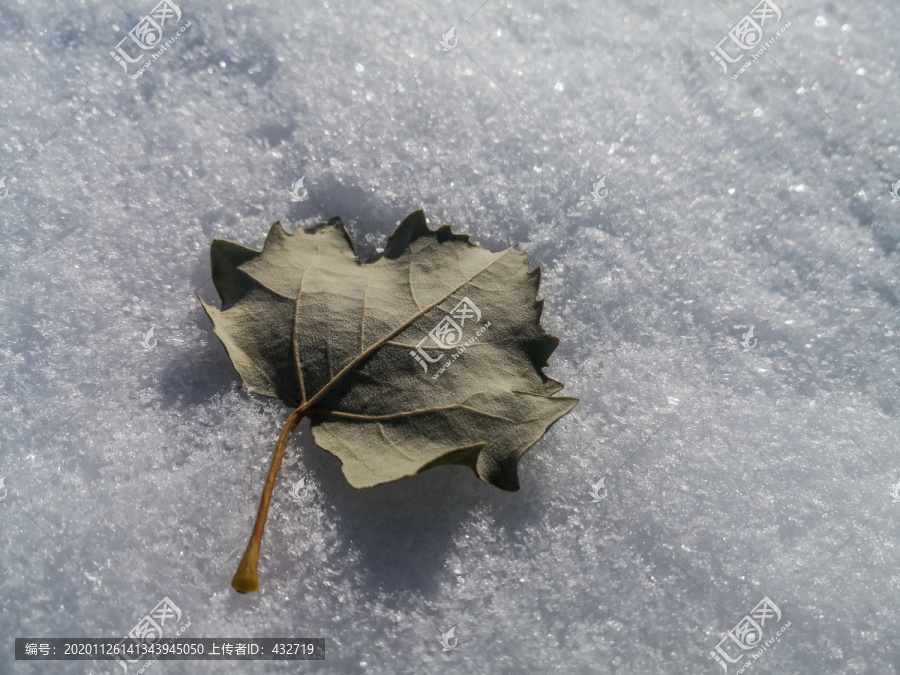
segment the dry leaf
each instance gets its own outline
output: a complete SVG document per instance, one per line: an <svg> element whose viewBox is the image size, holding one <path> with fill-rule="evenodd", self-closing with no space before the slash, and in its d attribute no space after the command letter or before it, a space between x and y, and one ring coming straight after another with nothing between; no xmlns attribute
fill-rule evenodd
<svg viewBox="0 0 900 675"><path fill-rule="evenodd" d="M275 222L261 252L218 239L211 246L213 280L222 300L222 310L203 303L217 334L249 390L276 398L295 409L282 431L265 487L254 532L232 585L239 591L257 590L256 564L271 493L289 435L302 418L308 416L316 443L341 459L346 479L358 489L414 475L439 464L469 465L481 479L505 490L518 490L517 461L553 423L573 408L578 399L552 396L563 386L541 372L559 342L539 325L543 302L536 299L541 269L529 272L526 255L511 248L495 253L474 245L446 225L432 232L421 210L408 215L389 239L384 252L363 264L355 255L349 235L339 219L288 234Z"/></svg>

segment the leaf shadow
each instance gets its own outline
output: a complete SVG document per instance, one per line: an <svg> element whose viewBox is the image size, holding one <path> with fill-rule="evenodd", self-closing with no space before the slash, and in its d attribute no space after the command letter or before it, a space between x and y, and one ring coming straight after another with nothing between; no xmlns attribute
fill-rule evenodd
<svg viewBox="0 0 900 675"><path fill-rule="evenodd" d="M456 586L461 578L482 573L493 565L504 566L511 572L521 564L520 554L533 546L528 535L542 519L540 504L527 487L517 492L507 492L479 480L469 468L458 466L440 466L411 477L370 488L358 489L351 486L343 476L340 460L314 444L306 426L298 465L290 467L283 478L288 485L304 474L312 477L324 495L323 507L336 524L343 550L360 550L366 563L357 571L364 580L364 591L374 593L383 586L395 585L417 600L433 599L444 585ZM474 540L488 526L493 539L479 542ZM473 558L470 548L490 554L491 560Z"/></svg>
<svg viewBox="0 0 900 675"><path fill-rule="evenodd" d="M186 349L173 358L161 374L158 387L162 408L174 408L183 412L190 409L194 409L214 398L217 393L229 390L235 381L240 381L239 375L232 365L213 330L211 324L199 306L192 312L194 324L200 326L205 335L205 345L197 351Z"/></svg>
<svg viewBox="0 0 900 675"><path fill-rule="evenodd" d="M399 222L422 205L411 205L393 204L381 196L348 181L342 181L331 172L311 177L309 184L310 199L293 203L282 220L285 225L319 214L322 222L338 216L350 232L353 240L355 253L363 261L373 256L377 246L382 246ZM291 225L289 232L295 228Z"/></svg>

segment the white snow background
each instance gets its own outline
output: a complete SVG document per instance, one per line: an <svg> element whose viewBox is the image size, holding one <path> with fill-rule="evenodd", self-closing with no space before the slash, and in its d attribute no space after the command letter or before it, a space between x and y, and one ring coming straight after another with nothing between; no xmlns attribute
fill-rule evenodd
<svg viewBox="0 0 900 675"><path fill-rule="evenodd" d="M454 0L180 3L182 18L165 29L164 41L191 23L137 80L109 55L155 0L1 0L0 10L0 345L0 674L123 672L112 662L15 662L14 637L122 637L165 596L181 608L182 637L325 637L325 661L157 661L149 673L499 673L722 673L710 652L766 596L783 612L762 639L791 624L753 664L753 673L899 673L900 664L900 504L891 496L900 477L900 206L890 194L900 175L900 4L885 1L777 0L783 16L764 25L764 41L785 29L751 68L733 80L709 54L755 6L754 0L644 2ZM478 481L469 469L449 466L365 491L348 486L337 459L312 443L306 422L294 434L275 491L260 561L261 593L238 595L229 583L250 531L275 441L289 411L279 402L245 392L196 297L219 302L210 278L209 245L219 237L258 249L276 218L290 230L341 216L364 258L374 253L404 216L418 208L493 251L517 243L543 271L544 326L561 339L547 372L582 401L519 462L522 490L510 494ZM288 190L302 176L308 196L293 203ZM456 647L444 651L439 638L453 626ZM755 348L740 345L752 324Z"/></svg>

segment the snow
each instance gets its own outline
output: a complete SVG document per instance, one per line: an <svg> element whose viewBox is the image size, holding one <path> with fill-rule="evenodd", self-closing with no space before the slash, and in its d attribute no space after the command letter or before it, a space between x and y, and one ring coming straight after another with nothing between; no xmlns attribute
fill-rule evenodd
<svg viewBox="0 0 900 675"><path fill-rule="evenodd" d="M866 0L848 5L782 0L781 36L735 81L708 54L755 5L749 2L457 2L181 3L181 21L165 28L166 40L190 23L159 59L134 81L109 54L153 2L18 2L0 6L0 171L8 191L0 204L0 493L0 673L121 673L113 662L15 662L12 637L121 637L166 596L182 610L183 637L325 637L324 662L155 662L154 673L723 673L709 652L766 596L791 625L752 667L758 673L872 673L898 669L900 517L891 492L900 477L900 274L900 205L889 192L900 176L899 6ZM294 228L342 216L364 257L376 252L401 218L417 208L494 251L517 243L543 271L544 325L562 341L547 370L582 402L521 459L519 493L504 493L455 466L361 492L346 484L337 459L315 446L305 424L294 434L274 496L260 563L261 593L240 596L229 585L251 527L272 450L288 409L244 391L194 294L217 301L208 263L210 240L223 237L258 249L275 218ZM456 626L457 647L444 652L437 637ZM293 203L288 190L302 176L309 198ZM590 190L603 174L608 195L595 201ZM455 25L456 46L444 51L438 41ZM740 345L752 325L754 348ZM289 489L305 477L295 503Z"/></svg>

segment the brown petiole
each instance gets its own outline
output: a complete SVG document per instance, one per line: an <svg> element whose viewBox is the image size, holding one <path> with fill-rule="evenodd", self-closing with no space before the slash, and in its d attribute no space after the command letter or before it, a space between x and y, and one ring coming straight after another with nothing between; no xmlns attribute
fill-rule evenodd
<svg viewBox="0 0 900 675"><path fill-rule="evenodd" d="M261 543L265 528L270 503L274 487L281 465L284 453L291 434L301 420L309 411L309 402L293 411L286 422L279 437L262 494L255 523L248 544L232 581L233 588L241 593L259 591L258 576L258 563Z"/></svg>

